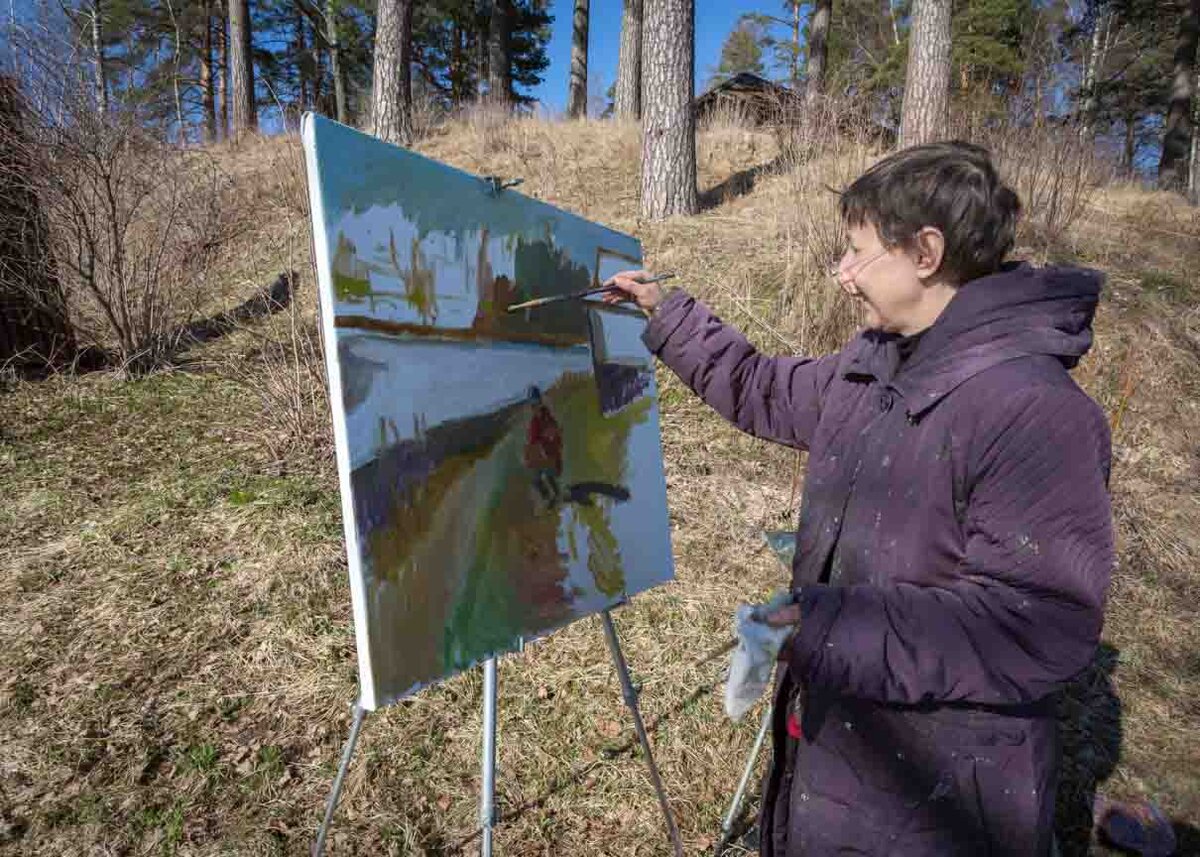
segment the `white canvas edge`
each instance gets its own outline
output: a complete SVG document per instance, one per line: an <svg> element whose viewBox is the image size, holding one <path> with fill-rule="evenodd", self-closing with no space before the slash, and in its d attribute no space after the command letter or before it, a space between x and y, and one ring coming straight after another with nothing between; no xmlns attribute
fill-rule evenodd
<svg viewBox="0 0 1200 857"><path fill-rule="evenodd" d="M313 114L304 113L301 123L301 137L304 150L313 235L312 246L318 282L318 304L320 312L335 443L353 615L360 687L359 705L366 710L375 710L377 706L369 644L368 621L365 586L350 481L351 471L347 428L344 409L340 405L344 401L334 321L333 283L328 280L331 265L326 238L327 226L321 197Z"/></svg>

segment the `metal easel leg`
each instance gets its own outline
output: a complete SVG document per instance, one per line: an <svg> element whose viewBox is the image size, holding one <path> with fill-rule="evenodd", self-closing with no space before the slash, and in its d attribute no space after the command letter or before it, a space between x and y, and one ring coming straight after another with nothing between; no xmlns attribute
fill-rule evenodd
<svg viewBox="0 0 1200 857"><path fill-rule="evenodd" d="M312 852L313 857L320 857L324 854L325 842L332 819L356 745L366 713L360 702L355 704L350 734L344 748L339 767L327 802L326 809Z"/></svg>
<svg viewBox="0 0 1200 857"><path fill-rule="evenodd" d="M683 846L667 797L659 772L653 757L648 737L640 712L637 693L634 688L610 612L607 608L602 614L606 638L621 683L623 696L633 718L635 730L648 766L650 776L666 821L674 853L678 857L683 856Z"/></svg>
<svg viewBox="0 0 1200 857"><path fill-rule="evenodd" d="M481 853L482 857L492 857L493 829L496 820L495 805L495 787L497 712L497 660L493 656L484 662L484 680L483 695L484 709L482 763L482 781L480 801Z"/></svg>
<svg viewBox="0 0 1200 857"><path fill-rule="evenodd" d="M722 824L721 831L722 835L714 851L714 855L721 855L731 840L734 825L740 812L748 784L752 775L771 724L773 706L768 704L764 712L761 725L729 809Z"/></svg>

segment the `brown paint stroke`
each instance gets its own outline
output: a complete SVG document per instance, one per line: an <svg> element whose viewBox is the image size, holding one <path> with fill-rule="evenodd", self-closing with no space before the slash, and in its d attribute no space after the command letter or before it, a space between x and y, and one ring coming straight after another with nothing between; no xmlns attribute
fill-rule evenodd
<svg viewBox="0 0 1200 857"><path fill-rule="evenodd" d="M360 329L392 335L412 335L435 339L474 342L512 342L564 349L577 347L585 343L574 335L517 331L506 331L501 335L493 335L475 328L453 328L406 322L391 321L356 315L337 315L334 320L334 327L345 329Z"/></svg>

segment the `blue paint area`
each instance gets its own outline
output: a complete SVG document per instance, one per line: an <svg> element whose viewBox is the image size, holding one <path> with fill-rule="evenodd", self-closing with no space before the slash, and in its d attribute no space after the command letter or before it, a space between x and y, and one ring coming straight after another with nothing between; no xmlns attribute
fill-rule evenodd
<svg viewBox="0 0 1200 857"><path fill-rule="evenodd" d="M321 192L325 200L327 223L336 223L346 214L360 214L374 207L394 209L423 236L436 232L458 235L476 234L486 229L489 234L523 238L528 242L546 242L589 270L595 267L597 245L632 258L640 258L640 248L636 240L510 189L495 193L484 180L398 146L394 146L320 116L313 116L317 149L321 157Z"/></svg>

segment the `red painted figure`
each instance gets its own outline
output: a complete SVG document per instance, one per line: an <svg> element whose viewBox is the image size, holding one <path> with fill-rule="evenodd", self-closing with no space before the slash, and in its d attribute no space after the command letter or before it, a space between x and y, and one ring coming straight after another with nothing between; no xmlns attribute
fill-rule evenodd
<svg viewBox="0 0 1200 857"><path fill-rule="evenodd" d="M529 395L533 410L528 429L524 455L524 464L535 472L534 484L549 506L558 501L560 493L559 482L563 467L561 430L553 414L543 401L540 390L535 386L530 388Z"/></svg>

